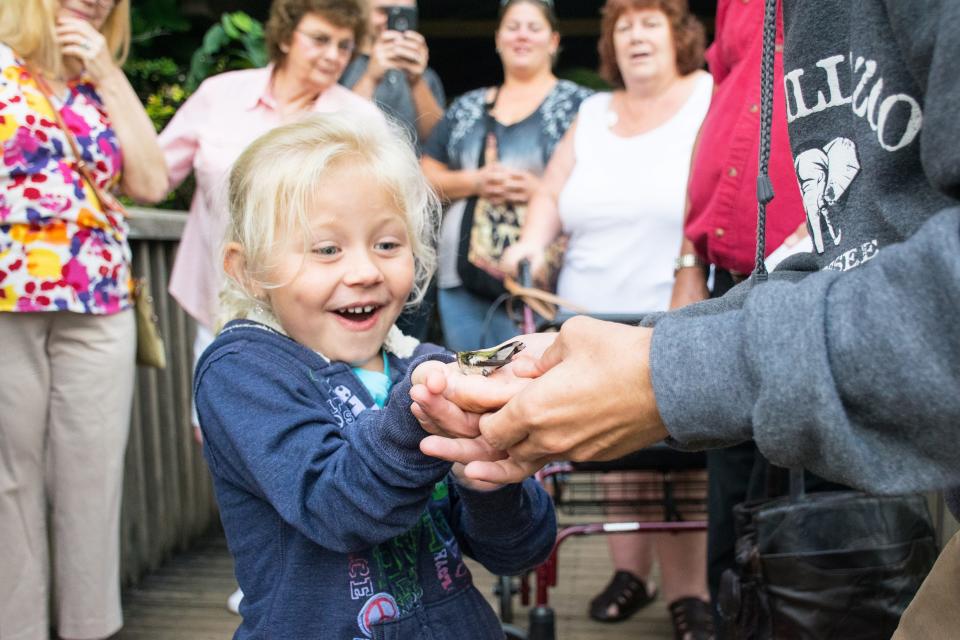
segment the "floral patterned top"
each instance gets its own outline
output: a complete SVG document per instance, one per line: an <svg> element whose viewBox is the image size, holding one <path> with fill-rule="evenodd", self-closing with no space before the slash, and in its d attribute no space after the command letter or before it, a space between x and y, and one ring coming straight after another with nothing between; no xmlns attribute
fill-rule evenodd
<svg viewBox="0 0 960 640"><path fill-rule="evenodd" d="M66 311L89 314L112 314L132 306L131 258L126 224L122 217L105 212L93 192L75 169L75 161L66 136L58 126L50 106L22 62L10 48L0 42L0 230L0 312ZM122 164L121 150L102 101L87 78L70 82L65 96L55 100L65 123L69 127L99 187L108 189L118 181Z"/></svg>

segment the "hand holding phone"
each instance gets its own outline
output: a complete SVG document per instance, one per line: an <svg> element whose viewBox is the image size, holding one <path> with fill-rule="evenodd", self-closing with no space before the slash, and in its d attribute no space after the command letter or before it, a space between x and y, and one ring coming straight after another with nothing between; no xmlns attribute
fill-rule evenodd
<svg viewBox="0 0 960 640"><path fill-rule="evenodd" d="M418 28L418 11L416 6L390 6L385 8L387 15L387 30L402 32L409 31L416 31Z"/></svg>

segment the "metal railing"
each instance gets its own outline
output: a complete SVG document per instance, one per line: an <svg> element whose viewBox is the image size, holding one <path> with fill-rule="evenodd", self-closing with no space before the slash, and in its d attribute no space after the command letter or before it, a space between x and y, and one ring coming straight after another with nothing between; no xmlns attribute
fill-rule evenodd
<svg viewBox="0 0 960 640"><path fill-rule="evenodd" d="M192 345L195 331L194 322L167 293L169 277L186 218L186 213L132 208L130 241L135 275L148 279L166 349L167 369L137 368L130 436L126 455L121 524L121 572L124 585L135 584L145 572L152 570L172 554L185 549L217 521L217 512L208 471L200 447L193 439L191 420Z"/></svg>

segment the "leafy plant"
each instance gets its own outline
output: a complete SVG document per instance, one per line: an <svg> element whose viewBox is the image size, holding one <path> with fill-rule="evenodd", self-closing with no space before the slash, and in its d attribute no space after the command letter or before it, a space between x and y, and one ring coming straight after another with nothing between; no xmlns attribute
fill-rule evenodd
<svg viewBox="0 0 960 640"><path fill-rule="evenodd" d="M264 66L267 62L262 23L243 12L226 13L204 33L198 48L200 33L192 29L192 25L180 15L179 0L153 0L134 4L132 15L133 34L131 52L124 69L157 131L162 130L180 107L205 78L229 70ZM165 200L159 207L186 210L195 185L191 177Z"/></svg>
<svg viewBox="0 0 960 640"><path fill-rule="evenodd" d="M132 42L134 55L138 55L138 49L142 49L144 45L148 46L160 37L189 31L191 26L189 21L183 17L178 5L178 0L152 0L148 2L131 3L131 21L133 37Z"/></svg>
<svg viewBox="0 0 960 640"><path fill-rule="evenodd" d="M204 36L201 47L194 53L190 63L190 69L186 79L185 87L188 92L193 92L206 77L230 70L252 68L265 66L268 61L264 40L263 25L257 20L242 12L224 13L219 22L210 27Z"/></svg>
<svg viewBox="0 0 960 640"><path fill-rule="evenodd" d="M558 77L575 82L580 85L599 91L607 91L611 89L610 85L602 78L596 70L591 69L584 67L571 67L561 70L557 73Z"/></svg>

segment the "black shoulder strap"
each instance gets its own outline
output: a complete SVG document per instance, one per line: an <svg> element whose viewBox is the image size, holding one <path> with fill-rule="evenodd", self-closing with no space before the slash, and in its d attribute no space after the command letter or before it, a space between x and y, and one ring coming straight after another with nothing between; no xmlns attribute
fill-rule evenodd
<svg viewBox="0 0 960 640"><path fill-rule="evenodd" d="M487 137L494 132L495 121L492 112L495 107L498 100L501 87L494 87L492 96L488 99L484 99L484 130L481 140L478 164L478 168L485 166L485 157Z"/></svg>

